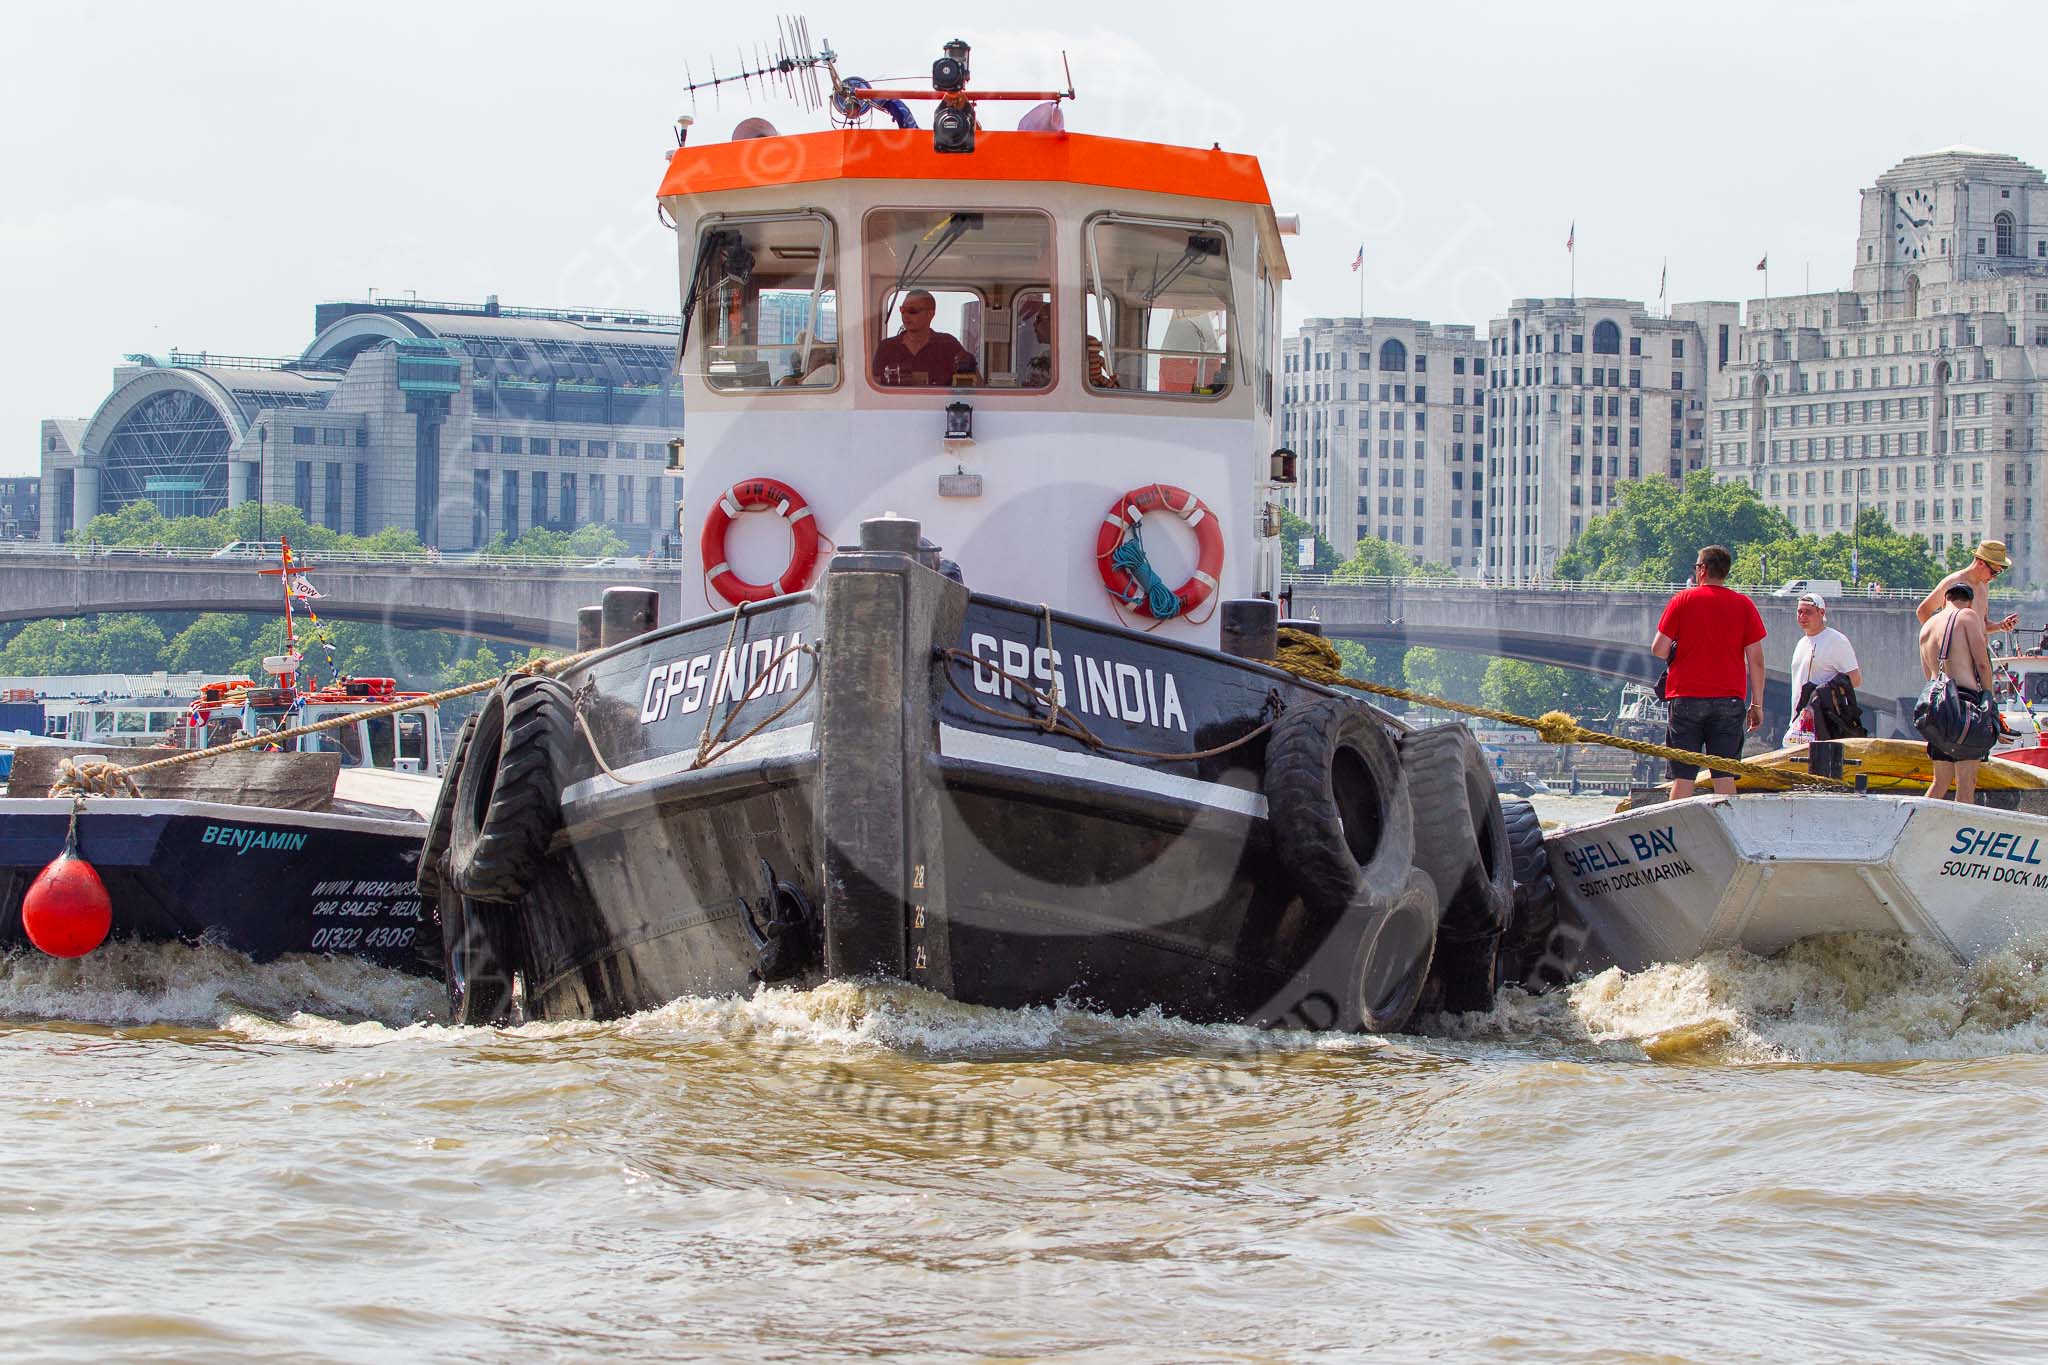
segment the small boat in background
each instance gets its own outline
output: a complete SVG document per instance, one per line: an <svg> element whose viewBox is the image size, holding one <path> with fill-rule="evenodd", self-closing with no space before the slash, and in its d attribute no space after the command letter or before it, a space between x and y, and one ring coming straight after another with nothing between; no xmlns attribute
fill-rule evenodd
<svg viewBox="0 0 2048 1365"><path fill-rule="evenodd" d="M1633 971L1729 948L1766 956L1811 935L1851 932L1901 935L1937 943L1965 965L2048 927L2048 813L2038 787L2008 793L2021 809L1957 803L1914 795L1811 792L1702 797L1644 806L1546 836L1553 895L1512 935L1522 947L1513 972L1530 988L1544 989L1611 966Z"/></svg>
<svg viewBox="0 0 2048 1365"><path fill-rule="evenodd" d="M262 961L290 952L342 953L423 976L442 974L439 926L423 910L415 877L428 819L439 796L443 751L435 707L429 703L379 714L425 694L400 692L392 678L344 679L322 686L304 670L301 655L288 643L286 654L266 661L271 680L232 679L209 683L166 735L175 745L147 748L36 741L13 750L8 796L0 799L0 952L25 948L35 942L22 912L31 885L70 846L97 872L111 902L110 940L220 944ZM129 769L187 750L219 747L242 737L357 716L327 731L139 773L136 796L54 794L64 761L96 760ZM285 548L288 642L294 577L303 571Z"/></svg>

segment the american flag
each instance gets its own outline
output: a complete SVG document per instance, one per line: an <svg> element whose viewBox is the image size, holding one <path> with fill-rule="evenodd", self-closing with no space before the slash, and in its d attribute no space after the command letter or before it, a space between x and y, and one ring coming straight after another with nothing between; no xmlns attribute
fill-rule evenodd
<svg viewBox="0 0 2048 1365"><path fill-rule="evenodd" d="M1575 250L1575 220L1573 220L1568 231L1568 236L1566 245L1569 252Z"/></svg>
<svg viewBox="0 0 2048 1365"><path fill-rule="evenodd" d="M1363 258L1363 245L1361 244L1351 266L1352 271L1356 272L1362 268Z"/></svg>

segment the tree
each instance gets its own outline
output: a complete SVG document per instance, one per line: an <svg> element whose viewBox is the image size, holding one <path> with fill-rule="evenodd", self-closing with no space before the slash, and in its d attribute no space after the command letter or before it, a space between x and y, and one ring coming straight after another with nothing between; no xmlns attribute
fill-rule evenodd
<svg viewBox="0 0 2048 1365"><path fill-rule="evenodd" d="M247 651L247 618L235 614L205 613L171 639L166 648L164 667L173 672L197 671L224 676Z"/></svg>
<svg viewBox="0 0 2048 1365"><path fill-rule="evenodd" d="M156 623L140 615L120 614L100 618L98 629L92 633L91 640L97 662L90 671L132 673L147 673L162 667L166 644L164 632Z"/></svg>
<svg viewBox="0 0 2048 1365"><path fill-rule="evenodd" d="M1419 560L1401 547L1380 537L1360 537L1352 556L1338 565L1331 575L1332 581L1357 581L1382 578L1430 577L1455 577L1455 570L1438 563Z"/></svg>
<svg viewBox="0 0 2048 1365"><path fill-rule="evenodd" d="M1621 683L1583 671L1510 659L1495 659L1487 665L1479 690L1483 705L1534 718L1549 710L1564 710L1583 722L1603 715L1611 708Z"/></svg>
<svg viewBox="0 0 2048 1365"><path fill-rule="evenodd" d="M1879 508L1863 508L1853 534L1839 531L1825 536L1792 535L1737 549L1731 582L1770 585L1798 578L1835 579L1846 586L1877 581L1894 588L1930 588L1941 573L1923 536L1894 532Z"/></svg>
<svg viewBox="0 0 2048 1365"><path fill-rule="evenodd" d="M580 527L568 534L567 547L568 553L579 558L597 558L619 555L627 549L629 543L609 527L601 524L591 524Z"/></svg>
<svg viewBox="0 0 2048 1365"><path fill-rule="evenodd" d="M1340 559L1331 543L1305 519L1283 507L1280 511L1281 532L1280 537L1281 560L1283 572L1327 575L1337 568ZM1313 539L1314 562L1308 566L1299 564L1299 549L1303 539Z"/></svg>
<svg viewBox="0 0 2048 1365"><path fill-rule="evenodd" d="M1705 469L1689 473L1681 485L1659 478L1621 484L1618 508L1592 521L1555 564L1554 577L1563 580L1669 583L1689 582L1698 549L1713 543L1734 548L1797 536L1788 517L1766 505L1746 483L1714 480Z"/></svg>
<svg viewBox="0 0 2048 1365"><path fill-rule="evenodd" d="M162 626L144 615L126 613L59 621L35 621L24 626L0 653L0 675L51 675L114 672L149 672L161 667L166 643Z"/></svg>
<svg viewBox="0 0 2048 1365"><path fill-rule="evenodd" d="M1402 662L1402 677L1410 690L1464 702L1475 702L1480 696L1483 678L1491 662L1487 658L1472 653L1417 646L1407 649Z"/></svg>

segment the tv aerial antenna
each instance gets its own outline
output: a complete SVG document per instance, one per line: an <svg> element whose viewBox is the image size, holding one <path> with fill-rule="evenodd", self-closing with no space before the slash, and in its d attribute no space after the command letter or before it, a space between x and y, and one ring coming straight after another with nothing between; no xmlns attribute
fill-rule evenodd
<svg viewBox="0 0 2048 1365"><path fill-rule="evenodd" d="M857 76L842 78L837 68L838 55L826 40L813 46L805 17L789 15L778 18L773 46L757 45L751 57L741 48L736 71L721 73L713 62L709 79L699 80L685 63L686 93L690 96L692 113L677 120L678 144L688 136L700 91L710 91L721 103L723 88L737 84L748 96L780 94L813 113L828 106L834 120L851 126L879 109L903 129L918 126L908 106L911 101L938 101L942 107L935 117L935 131L946 144L941 150L972 150L971 130L977 125L971 104L976 100L1028 101L1058 104L1077 98L1070 69L1062 52L1064 90L986 90L967 93L969 45L957 39L944 46L946 55L934 63L930 88L880 88ZM943 126L950 122L961 127L948 132Z"/></svg>
<svg viewBox="0 0 2048 1365"><path fill-rule="evenodd" d="M773 45L757 44L751 57L743 47L738 51L738 70L721 74L713 60L709 79L697 80L685 62L686 87L694 111L697 106L697 92L708 90L720 101L724 87L738 84L745 94L779 94L811 111L822 109L826 96L818 73L827 72L835 89L838 83L832 64L837 60L827 41L814 50L805 17L790 15L777 18Z"/></svg>

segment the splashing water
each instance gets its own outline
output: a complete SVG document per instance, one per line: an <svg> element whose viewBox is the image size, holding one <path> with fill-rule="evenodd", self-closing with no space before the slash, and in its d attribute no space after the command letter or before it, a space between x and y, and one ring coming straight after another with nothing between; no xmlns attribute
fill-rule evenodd
<svg viewBox="0 0 2048 1365"><path fill-rule="evenodd" d="M349 958L293 954L264 965L219 946L159 945L115 942L79 959L59 960L28 951L0 957L0 1020L66 1021L98 1025L220 1027L241 1014L277 1019L303 1014L383 1026L415 1023L445 1007L445 990L437 983L389 971Z"/></svg>
<svg viewBox="0 0 2048 1365"><path fill-rule="evenodd" d="M1492 1012L1432 1021L1432 1028L1451 1038L1591 1049L1599 1055L1697 1063L1874 1062L1965 1058L2048 1052L2048 941L2022 941L1965 967L1930 942L1844 933L1805 940L1768 959L1730 950L1632 973L1612 968L1549 996L1506 992Z"/></svg>

